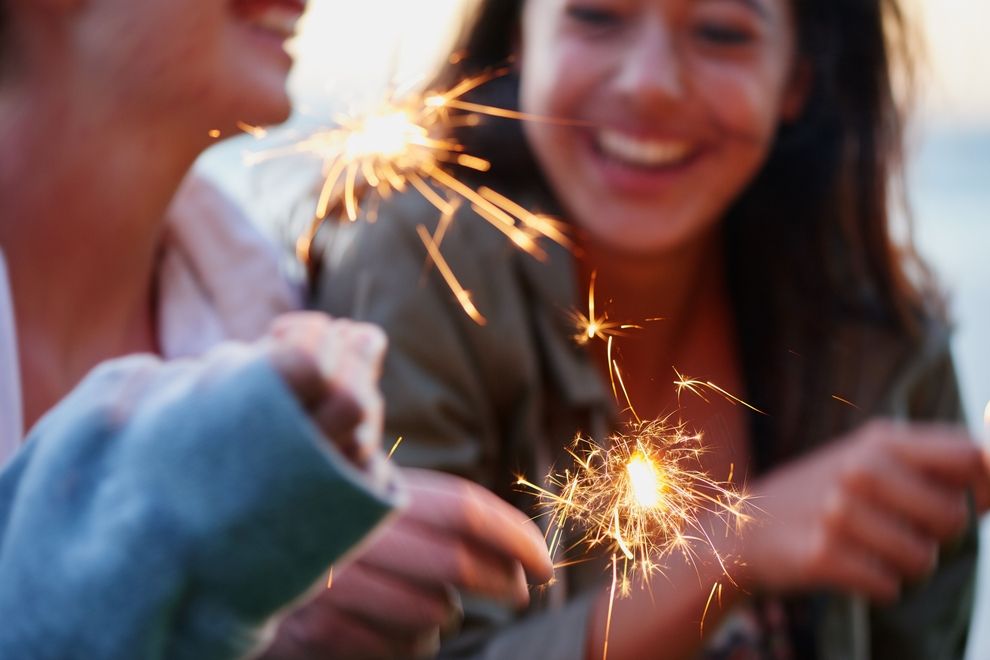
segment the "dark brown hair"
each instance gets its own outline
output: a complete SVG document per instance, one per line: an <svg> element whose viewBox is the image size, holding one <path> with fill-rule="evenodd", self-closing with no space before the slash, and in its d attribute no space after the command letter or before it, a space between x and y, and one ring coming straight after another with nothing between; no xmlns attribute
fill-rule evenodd
<svg viewBox="0 0 990 660"><path fill-rule="evenodd" d="M847 320L880 325L905 341L915 341L926 319L939 312L925 271L912 249L897 246L891 233L891 202L902 173L904 118L895 95L893 75L896 70L910 82L912 46L898 0L792 0L802 64L810 70L811 89L803 114L792 123L781 126L770 157L757 178L730 208L724 220L726 255L750 398L773 409L775 395L764 390L775 378L787 350L815 351L826 361L824 349L834 324ZM524 0L481 0L474 19L465 26L456 56L439 73L434 84L443 88L463 78L505 64L511 57ZM488 119L490 128L459 129L458 136L473 151L494 161L492 174L507 188L541 179L517 124ZM518 81L510 75L478 90L475 100L517 108ZM830 395L813 391L824 366L808 356L803 401L821 401ZM780 328L786 323L797 328L801 346L785 345ZM791 452L778 446L774 460Z"/></svg>

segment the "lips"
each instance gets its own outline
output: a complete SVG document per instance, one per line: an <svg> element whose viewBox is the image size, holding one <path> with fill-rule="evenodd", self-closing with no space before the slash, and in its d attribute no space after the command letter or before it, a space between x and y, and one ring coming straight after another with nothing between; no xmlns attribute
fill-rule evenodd
<svg viewBox="0 0 990 660"><path fill-rule="evenodd" d="M302 0L234 0L233 5L234 12L240 21L252 27L284 40L294 36L296 29L296 24L306 8L306 3Z"/></svg>
<svg viewBox="0 0 990 660"><path fill-rule="evenodd" d="M643 168L659 168L675 166L684 163L695 153L696 149L692 142L679 139L661 139L640 137L612 129L600 129L595 136L595 144L602 155L610 159L629 166Z"/></svg>

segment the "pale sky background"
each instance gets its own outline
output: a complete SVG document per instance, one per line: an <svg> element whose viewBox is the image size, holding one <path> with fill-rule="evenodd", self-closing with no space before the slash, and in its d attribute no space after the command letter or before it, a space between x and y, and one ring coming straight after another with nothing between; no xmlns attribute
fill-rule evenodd
<svg viewBox="0 0 990 660"><path fill-rule="evenodd" d="M451 30L469 0L310 0L310 6L298 45L300 55L292 83L295 99L303 105L317 105L330 99L337 101L344 97L360 97L383 87L394 62L399 79L408 80L429 67L447 47ZM929 52L925 84L926 104L940 123L990 124L990 39L986 36L990 21L990 3L986 0L906 0L918 26L924 32Z"/></svg>

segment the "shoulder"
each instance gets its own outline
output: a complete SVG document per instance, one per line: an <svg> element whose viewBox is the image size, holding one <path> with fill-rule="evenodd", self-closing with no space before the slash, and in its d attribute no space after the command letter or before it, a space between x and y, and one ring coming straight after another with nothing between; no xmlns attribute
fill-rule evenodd
<svg viewBox="0 0 990 660"><path fill-rule="evenodd" d="M466 203L460 204L454 213L446 216L415 190L409 190L381 203L373 219L362 218L356 223L326 223L317 236L318 270L311 284L311 304L332 314L349 316L381 323L387 319L367 316L374 309L381 313L388 307L404 314L420 314L432 311L466 317L465 308L475 307L483 318L497 317L518 298L518 260L521 252L504 234Z"/></svg>
<svg viewBox="0 0 990 660"><path fill-rule="evenodd" d="M275 316L301 307L299 292L286 275L274 246L249 219L238 204L211 182L193 173L183 183L167 211L158 269L159 305L159 333L164 354L171 357L201 353L222 339L252 340L262 335Z"/></svg>

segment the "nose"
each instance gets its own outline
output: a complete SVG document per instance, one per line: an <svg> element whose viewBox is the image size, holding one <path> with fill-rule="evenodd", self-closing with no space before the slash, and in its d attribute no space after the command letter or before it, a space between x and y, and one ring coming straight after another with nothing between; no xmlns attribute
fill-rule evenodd
<svg viewBox="0 0 990 660"><path fill-rule="evenodd" d="M647 105L679 99L684 93L683 63L676 47L672 32L662 19L654 17L640 22L620 55L619 69L614 83L618 92L632 105Z"/></svg>

